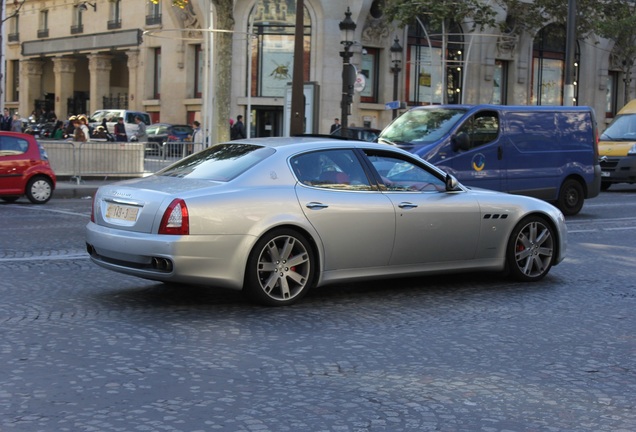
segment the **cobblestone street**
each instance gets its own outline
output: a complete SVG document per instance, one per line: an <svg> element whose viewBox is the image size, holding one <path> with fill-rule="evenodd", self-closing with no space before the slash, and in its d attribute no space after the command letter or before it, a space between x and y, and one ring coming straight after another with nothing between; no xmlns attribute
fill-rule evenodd
<svg viewBox="0 0 636 432"><path fill-rule="evenodd" d="M636 431L636 286L635 282L636 191L604 194L588 203L581 214L568 220L569 248L566 261L553 269L546 279L536 284L514 283L497 275L474 273L464 275L391 280L331 287L310 293L302 303L289 308L264 308L248 304L238 292L164 285L108 272L90 263L83 249L83 228L89 217L90 200L56 199L43 207L24 204L0 205L1 236L0 327L0 430L9 432L120 431L486 431Z"/></svg>

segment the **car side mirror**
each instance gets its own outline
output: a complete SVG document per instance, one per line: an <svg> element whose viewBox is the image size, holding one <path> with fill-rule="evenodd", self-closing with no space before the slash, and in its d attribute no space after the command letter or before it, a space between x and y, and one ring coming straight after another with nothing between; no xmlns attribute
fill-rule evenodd
<svg viewBox="0 0 636 432"><path fill-rule="evenodd" d="M451 138L451 142L453 151L457 152L460 150L466 151L470 149L470 142L468 134L464 132L461 132Z"/></svg>
<svg viewBox="0 0 636 432"><path fill-rule="evenodd" d="M454 191L459 190L458 185L459 184L456 178L450 174L446 174L445 183L446 191Z"/></svg>

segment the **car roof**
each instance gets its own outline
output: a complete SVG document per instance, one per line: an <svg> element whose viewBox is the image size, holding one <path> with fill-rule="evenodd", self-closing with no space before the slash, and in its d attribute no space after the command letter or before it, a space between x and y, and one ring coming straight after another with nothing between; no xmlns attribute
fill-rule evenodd
<svg viewBox="0 0 636 432"><path fill-rule="evenodd" d="M299 151L326 149L359 148L365 148L381 150L392 150L404 154L413 155L396 147L385 144L379 144L365 141L349 140L322 137L308 136L301 136L299 137L275 137L255 138L230 141L229 144L235 144L242 143L253 144L280 150L285 149L289 154Z"/></svg>

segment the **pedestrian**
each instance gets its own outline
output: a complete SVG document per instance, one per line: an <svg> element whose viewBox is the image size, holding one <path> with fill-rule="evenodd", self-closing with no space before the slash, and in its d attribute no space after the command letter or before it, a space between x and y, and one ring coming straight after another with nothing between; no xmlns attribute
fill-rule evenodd
<svg viewBox="0 0 636 432"><path fill-rule="evenodd" d="M56 140L63 139L65 135L64 126L63 122L59 119L56 123L54 128L51 134L52 139Z"/></svg>
<svg viewBox="0 0 636 432"><path fill-rule="evenodd" d="M126 142L128 141L128 137L127 135L123 117L118 117L117 120L116 124L114 126L115 139L119 142Z"/></svg>
<svg viewBox="0 0 636 432"><path fill-rule="evenodd" d="M132 139L133 138L138 142L147 142L148 138L146 130L146 125L140 116L135 116L135 121L137 124L137 130L133 135Z"/></svg>
<svg viewBox="0 0 636 432"><path fill-rule="evenodd" d="M22 122L19 115L17 113L13 115L13 119L11 123L11 128L10 130L14 132L22 132L23 128Z"/></svg>
<svg viewBox="0 0 636 432"><path fill-rule="evenodd" d="M340 122L339 118L335 118L334 121L334 122L331 126L330 130L330 134L332 134L337 130L341 128Z"/></svg>
<svg viewBox="0 0 636 432"><path fill-rule="evenodd" d="M75 123L77 118L75 115L71 115L68 120L65 130L65 135L68 137L73 137L75 130L76 126Z"/></svg>
<svg viewBox="0 0 636 432"><path fill-rule="evenodd" d="M243 116L238 114L236 122L234 124L231 129L231 137L230 135L231 140L244 139L246 138L246 134L245 127L242 120Z"/></svg>
<svg viewBox="0 0 636 432"><path fill-rule="evenodd" d="M4 113L1 120L0 121L0 130L5 131L10 131L12 128L12 116L11 116L8 108L4 108Z"/></svg>
<svg viewBox="0 0 636 432"><path fill-rule="evenodd" d="M193 127L193 132L190 138L192 143L193 143L194 149L190 146L188 150L189 154L191 154L193 150L196 151L202 149L203 137L202 132L200 126L200 122L195 120L192 125Z"/></svg>
<svg viewBox="0 0 636 432"><path fill-rule="evenodd" d="M88 124L88 119L85 115L81 115L78 119L80 123L80 127L85 136L85 141L90 141L91 135L91 129Z"/></svg>

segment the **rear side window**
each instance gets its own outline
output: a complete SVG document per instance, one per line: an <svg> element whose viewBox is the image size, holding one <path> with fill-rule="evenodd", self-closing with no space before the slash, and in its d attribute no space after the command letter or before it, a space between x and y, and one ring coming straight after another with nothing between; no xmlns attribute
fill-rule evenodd
<svg viewBox="0 0 636 432"><path fill-rule="evenodd" d="M28 141L23 139L14 137L2 136L0 139L0 156L5 156L18 155L26 153L28 149Z"/></svg>

